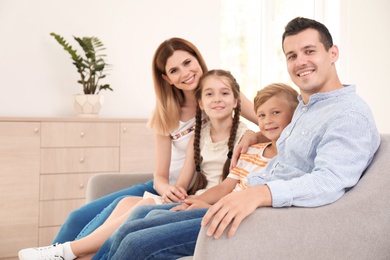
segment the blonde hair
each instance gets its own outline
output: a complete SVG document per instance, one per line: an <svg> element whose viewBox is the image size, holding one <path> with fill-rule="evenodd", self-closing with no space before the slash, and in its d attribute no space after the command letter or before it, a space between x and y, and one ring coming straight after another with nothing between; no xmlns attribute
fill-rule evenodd
<svg viewBox="0 0 390 260"><path fill-rule="evenodd" d="M233 121L230 132L230 136L228 142L228 151L227 158L224 164L222 174L222 180L226 178L229 172L230 164L233 151L238 128L239 124L241 109L240 94L240 89L239 85L234 78L230 72L223 70L210 70L201 77L197 88L195 94L197 101L201 100L202 94L202 90L204 85L205 79L210 77L223 78L228 81L228 85L231 89L234 97L237 101L237 105L234 111ZM203 172L201 167L202 157L200 151L200 143L202 123L202 111L199 106L199 102L198 102L196 112L196 122L193 148L194 146L194 160L196 169L196 174L194 183L188 192L190 194L194 194L197 190L205 188L207 185L207 181L206 177Z"/></svg>
<svg viewBox="0 0 390 260"><path fill-rule="evenodd" d="M292 111L294 111L298 104L298 100L297 98L299 94L298 93L295 89L288 85L283 83L272 83L257 92L257 94L254 99L254 110L256 114L258 107L265 103L267 101L274 96L281 95L283 95L287 100L290 103Z"/></svg>
<svg viewBox="0 0 390 260"><path fill-rule="evenodd" d="M195 58L196 58L203 72L204 73L208 71L206 64L199 50L189 41L179 38L170 38L161 43L157 49L153 57L152 68L154 87L156 98L156 105L151 117L148 122L148 126L155 130L156 133L163 135L167 135L178 127L180 116L180 108L184 102L184 95L182 91L174 86L171 86L167 81L162 78L162 75L167 75L165 68L168 58L172 56L175 51L179 50L186 51Z"/></svg>

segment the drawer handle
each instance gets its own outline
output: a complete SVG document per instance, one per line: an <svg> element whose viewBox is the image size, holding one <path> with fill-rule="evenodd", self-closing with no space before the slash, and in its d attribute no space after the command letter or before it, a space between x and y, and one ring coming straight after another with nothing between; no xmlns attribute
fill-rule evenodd
<svg viewBox="0 0 390 260"><path fill-rule="evenodd" d="M84 131L83 133L82 131L80 134L81 137L84 137L85 135Z"/></svg>
<svg viewBox="0 0 390 260"><path fill-rule="evenodd" d="M80 189L83 189L84 188L84 184L81 183L79 186Z"/></svg>
<svg viewBox="0 0 390 260"><path fill-rule="evenodd" d="M125 128L127 127L123 128L123 132L127 132L127 128Z"/></svg>
<svg viewBox="0 0 390 260"><path fill-rule="evenodd" d="M39 128L35 128L34 131L36 133L40 132L39 131Z"/></svg>
<svg viewBox="0 0 390 260"><path fill-rule="evenodd" d="M85 159L83 157L81 158L80 159L80 163L84 163Z"/></svg>

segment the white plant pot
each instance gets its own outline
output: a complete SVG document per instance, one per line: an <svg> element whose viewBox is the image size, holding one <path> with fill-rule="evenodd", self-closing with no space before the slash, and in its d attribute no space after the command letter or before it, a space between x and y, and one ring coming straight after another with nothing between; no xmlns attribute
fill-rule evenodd
<svg viewBox="0 0 390 260"><path fill-rule="evenodd" d="M100 95L88 94L89 95L81 94L78 94L74 95L74 105L77 115L81 117L98 117L98 114L101 108L104 101L104 96Z"/></svg>

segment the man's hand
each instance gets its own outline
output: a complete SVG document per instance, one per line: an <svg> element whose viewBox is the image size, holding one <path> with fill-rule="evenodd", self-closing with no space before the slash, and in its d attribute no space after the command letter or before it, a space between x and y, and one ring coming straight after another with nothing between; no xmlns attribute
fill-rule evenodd
<svg viewBox="0 0 390 260"><path fill-rule="evenodd" d="M243 219L245 218L254 212L256 208L263 206L271 206L272 204L271 194L269 188L265 185L260 186L250 187L244 190L230 193L221 199L208 210L202 221L202 226L206 226L210 221L210 225L207 231L207 236L214 236L215 240L219 238L230 223L232 224L227 234L231 238L235 233Z"/></svg>

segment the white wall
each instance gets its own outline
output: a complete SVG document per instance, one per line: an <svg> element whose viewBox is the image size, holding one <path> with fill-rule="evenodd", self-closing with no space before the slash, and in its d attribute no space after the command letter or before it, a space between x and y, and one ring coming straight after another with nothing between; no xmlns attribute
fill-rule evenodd
<svg viewBox="0 0 390 260"><path fill-rule="evenodd" d="M106 46L109 62L113 64L112 70L106 81L112 85L114 92L104 92L106 102L101 113L101 117L148 117L154 106L154 95L151 76L151 61L155 48L165 39L175 36L186 38L198 46L208 63L209 68L217 68L219 64L219 0L201 0L193 1L171 0L0 0L0 94L0 116L74 116L71 98L73 94L81 92L81 85L77 84L78 76L68 55L48 33L55 32L64 36L69 42L74 43L72 36L98 36ZM356 83L360 95L365 99L372 109L380 131L390 133L389 106L390 91L386 77L389 72L390 48L390 16L387 12L390 8L390 0L341 0L340 17L335 17L341 22L339 47L341 51L339 71L342 83Z"/></svg>
<svg viewBox="0 0 390 260"><path fill-rule="evenodd" d="M341 0L341 22L342 26L341 31L341 39L343 60L347 61L342 69L342 74L345 75L344 82L352 82L357 84L358 92L371 107L379 129L382 132L390 133L390 123L389 116L390 108L389 104L390 96L390 85L387 77L390 72L390 31L389 27L390 23L390 1L386 0L374 0L370 1L362 0Z"/></svg>
<svg viewBox="0 0 390 260"><path fill-rule="evenodd" d="M210 67L217 67L219 63L219 1L198 0L193 2L177 0L48 0L0 0L0 112L0 116L75 116L71 95L82 92L81 85L76 82L79 78L69 56L49 33L54 32L61 35L76 47L78 45L71 36L97 36L105 45L108 60L113 66L105 82L110 83L114 91L104 91L105 103L100 117L130 117L145 118L149 116L154 106L154 94L151 75L151 65L153 53L159 44L166 39L175 36L184 38L191 41L199 48Z"/></svg>

